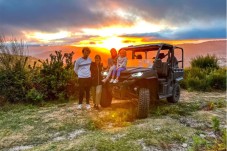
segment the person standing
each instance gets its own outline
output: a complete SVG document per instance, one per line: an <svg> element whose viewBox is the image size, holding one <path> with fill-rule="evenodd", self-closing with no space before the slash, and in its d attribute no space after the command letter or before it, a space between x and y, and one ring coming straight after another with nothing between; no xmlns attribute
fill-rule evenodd
<svg viewBox="0 0 227 151"><path fill-rule="evenodd" d="M86 94L86 109L90 109L91 108L89 103L90 97L91 78L91 73L90 69L91 63L92 62L90 58L89 59L90 49L87 47L85 47L82 49L83 57L79 58L75 63L74 68L75 73L78 75L79 91L79 103L77 107L77 109L82 109L83 98L84 96L84 91Z"/></svg>
<svg viewBox="0 0 227 151"><path fill-rule="evenodd" d="M91 71L92 87L92 95L94 104L94 108L98 110L99 108L101 98L102 88L102 76L101 71L102 73L103 66L101 62L101 58L100 55L96 55L95 58L95 62L92 62L91 65Z"/></svg>

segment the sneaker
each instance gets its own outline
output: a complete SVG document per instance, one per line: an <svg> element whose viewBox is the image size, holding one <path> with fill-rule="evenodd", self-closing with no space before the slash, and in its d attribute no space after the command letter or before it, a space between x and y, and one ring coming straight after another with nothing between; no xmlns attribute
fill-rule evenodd
<svg viewBox="0 0 227 151"><path fill-rule="evenodd" d="M87 110L91 109L91 108L90 104L87 104L86 107Z"/></svg>
<svg viewBox="0 0 227 151"><path fill-rule="evenodd" d="M103 79L102 82L104 83L109 79Z"/></svg>
<svg viewBox="0 0 227 151"><path fill-rule="evenodd" d="M112 79L111 78L110 83L113 83L114 81L114 79Z"/></svg>
<svg viewBox="0 0 227 151"><path fill-rule="evenodd" d="M99 106L97 105L96 104L94 108L97 110L99 110Z"/></svg>
<svg viewBox="0 0 227 151"><path fill-rule="evenodd" d="M79 104L77 107L78 110L81 110L82 108L82 104Z"/></svg>
<svg viewBox="0 0 227 151"><path fill-rule="evenodd" d="M112 82L114 83L118 83L118 80L116 79Z"/></svg>

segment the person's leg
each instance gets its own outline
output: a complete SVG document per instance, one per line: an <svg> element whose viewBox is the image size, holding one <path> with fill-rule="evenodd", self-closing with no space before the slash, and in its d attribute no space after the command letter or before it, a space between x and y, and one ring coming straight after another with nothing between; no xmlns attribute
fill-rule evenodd
<svg viewBox="0 0 227 151"><path fill-rule="evenodd" d="M118 67L117 74L117 80L119 77L121 72L127 69L124 67L120 67L119 69Z"/></svg>
<svg viewBox="0 0 227 151"><path fill-rule="evenodd" d="M112 75L112 79L114 79L116 72L116 68L117 67L113 68Z"/></svg>
<svg viewBox="0 0 227 151"><path fill-rule="evenodd" d="M126 70L127 69L123 67L119 67L121 68L118 68L117 72L117 76L115 80L114 79L113 83L118 83L120 75L122 71Z"/></svg>
<svg viewBox="0 0 227 151"><path fill-rule="evenodd" d="M102 89L102 85L98 85L96 88L96 105L100 105L101 97Z"/></svg>
<svg viewBox="0 0 227 151"><path fill-rule="evenodd" d="M114 78L116 73L116 65L113 69L112 73L112 77L110 81L109 80L110 83L114 82Z"/></svg>
<svg viewBox="0 0 227 151"><path fill-rule="evenodd" d="M92 97L94 105L96 105L96 86L92 86L91 90L92 94Z"/></svg>
<svg viewBox="0 0 227 151"><path fill-rule="evenodd" d="M89 104L90 96L90 87L91 81L89 77L88 80L87 78L85 82L86 86L85 88L86 94L86 104Z"/></svg>
<svg viewBox="0 0 227 151"><path fill-rule="evenodd" d="M105 78L101 81L105 83L108 79L109 79L112 74L113 70L117 67L114 65L112 66L111 66L108 72L108 76L107 74L106 78Z"/></svg>
<svg viewBox="0 0 227 151"><path fill-rule="evenodd" d="M82 104L83 100L84 92L84 88L83 79L79 78L78 80L79 84L79 104Z"/></svg>
<svg viewBox="0 0 227 151"><path fill-rule="evenodd" d="M109 79L113 71L116 67L114 64L113 66L110 67L112 68L110 68L107 76L106 79Z"/></svg>

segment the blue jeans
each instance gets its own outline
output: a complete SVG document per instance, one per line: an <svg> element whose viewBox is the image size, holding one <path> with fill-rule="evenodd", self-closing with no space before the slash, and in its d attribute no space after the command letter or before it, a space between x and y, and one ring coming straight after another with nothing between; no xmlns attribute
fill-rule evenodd
<svg viewBox="0 0 227 151"><path fill-rule="evenodd" d="M115 75L117 71L117 77L119 77L121 72L127 69L125 67L121 67L117 69L115 68L112 73L112 76L116 76Z"/></svg>

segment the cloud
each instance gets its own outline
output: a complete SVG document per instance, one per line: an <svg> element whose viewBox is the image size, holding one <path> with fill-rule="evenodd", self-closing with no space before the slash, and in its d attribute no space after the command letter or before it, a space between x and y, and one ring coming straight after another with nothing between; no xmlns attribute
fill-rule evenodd
<svg viewBox="0 0 227 151"><path fill-rule="evenodd" d="M119 24L128 24L129 22L113 14L106 15L105 13L95 12L90 8L95 7L95 1L83 0L76 1L74 0L69 0L65 1L59 0L40 0L36 1L26 0L0 0L0 20L1 26L8 26L10 27L15 26L18 28L25 29L46 31L51 32L55 32L61 29L68 29L86 27L95 27L104 26L112 23Z"/></svg>
<svg viewBox="0 0 227 151"><path fill-rule="evenodd" d="M220 38L227 37L223 34L226 27L226 0L220 0L213 1L203 0L173 0L169 1L163 0L116 0L112 1L108 0L69 0L65 1L61 0L0 0L0 34L17 35L23 35L24 30L30 32L38 31L52 33L62 31L69 31L73 33L83 33L83 28L88 28L95 29L104 27L121 25L122 26L129 27L135 25L138 21L142 20L159 25L166 25L177 28L175 30L165 29L158 32L133 34L127 35L127 32L124 36L135 36L139 37L141 36L155 38L171 39L190 38L196 37L199 38ZM81 37L73 36L63 39L67 43L85 39L88 35L84 35Z"/></svg>
<svg viewBox="0 0 227 151"><path fill-rule="evenodd" d="M207 23L214 19L223 20L225 21L226 15L226 1L224 0L211 1L203 0L172 0L170 1L162 0L116 0L114 1L115 5L112 5L116 7L116 5L126 11L133 12L146 20L154 22L162 22L178 26L190 23L201 22Z"/></svg>

